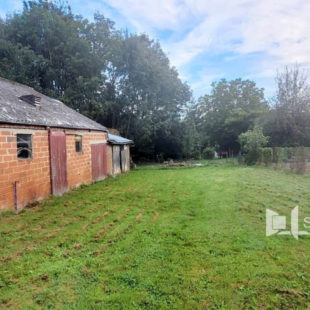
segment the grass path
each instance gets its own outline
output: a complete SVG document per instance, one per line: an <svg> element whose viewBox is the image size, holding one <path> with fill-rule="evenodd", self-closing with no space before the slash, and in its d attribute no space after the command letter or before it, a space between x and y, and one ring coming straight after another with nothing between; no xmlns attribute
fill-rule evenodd
<svg viewBox="0 0 310 310"><path fill-rule="evenodd" d="M62 197L54 198L18 214L4 213L0 215L0 308L7 309L221 309L305 309L310 307L310 237L304 236L297 241L290 236L279 236L265 237L265 209L270 208L284 215L289 215L290 210L297 204L301 207L301 217L310 215L310 176L287 175L269 169L222 166L209 166L197 168L161 169L154 167L145 167L114 179L110 179L75 191Z"/></svg>

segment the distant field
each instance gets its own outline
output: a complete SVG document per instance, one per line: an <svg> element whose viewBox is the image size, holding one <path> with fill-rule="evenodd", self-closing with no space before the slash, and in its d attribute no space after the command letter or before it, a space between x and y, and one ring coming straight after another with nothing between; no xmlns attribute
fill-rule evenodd
<svg viewBox="0 0 310 310"><path fill-rule="evenodd" d="M310 236L303 236L297 241L291 236L277 236L265 237L265 209L270 208L284 215L289 215L290 209L296 205L300 205L301 217L310 215L310 177L283 173L269 169L238 167L223 165L210 165L205 167L164 169L155 166L143 167L122 176L79 189L62 197L51 199L19 214L6 213L0 214L0 308L5 309L211 309L305 309L310 307Z"/></svg>

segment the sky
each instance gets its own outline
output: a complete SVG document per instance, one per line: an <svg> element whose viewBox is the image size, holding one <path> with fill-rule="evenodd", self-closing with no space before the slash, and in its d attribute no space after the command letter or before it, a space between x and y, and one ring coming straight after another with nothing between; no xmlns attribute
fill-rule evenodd
<svg viewBox="0 0 310 310"><path fill-rule="evenodd" d="M240 78L254 80L259 88L264 88L267 99L273 96L275 91L275 76L278 70L282 70L284 66L298 64L307 71L310 67L310 0L68 0L73 12L90 19L97 10L116 22L116 27L138 33L147 33L152 38L159 41L163 49L169 57L171 64L177 68L182 80L187 82L191 87L196 98L210 92L210 84L223 78L229 79ZM5 17L7 13L20 12L22 8L22 0L0 0L0 16Z"/></svg>

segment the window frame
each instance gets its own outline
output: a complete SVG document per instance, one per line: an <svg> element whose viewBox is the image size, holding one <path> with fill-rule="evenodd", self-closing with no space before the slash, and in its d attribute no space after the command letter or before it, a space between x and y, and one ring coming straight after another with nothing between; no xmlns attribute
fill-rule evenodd
<svg viewBox="0 0 310 310"><path fill-rule="evenodd" d="M16 143L17 159L22 161L25 160L32 160L33 158L33 134L25 133L17 133L16 136ZM21 157L19 153L20 153L19 148L20 150L19 143L23 143L24 142L19 141L19 136L30 136L30 148L28 144L28 152L30 152L30 156L26 157ZM24 140L25 141L24 143L29 143Z"/></svg>
<svg viewBox="0 0 310 310"><path fill-rule="evenodd" d="M75 135L75 153L80 154L84 153L83 152L83 139L82 135ZM80 150L78 150L78 143L80 143Z"/></svg>

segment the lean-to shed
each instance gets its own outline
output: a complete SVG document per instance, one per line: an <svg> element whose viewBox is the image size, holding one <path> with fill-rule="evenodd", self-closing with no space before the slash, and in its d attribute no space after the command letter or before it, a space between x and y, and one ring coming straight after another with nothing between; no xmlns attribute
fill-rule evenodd
<svg viewBox="0 0 310 310"><path fill-rule="evenodd" d="M117 174L129 171L130 169L130 147L133 143L133 141L119 136L108 133L108 157L112 159L108 165L108 169L109 173L113 174Z"/></svg>

